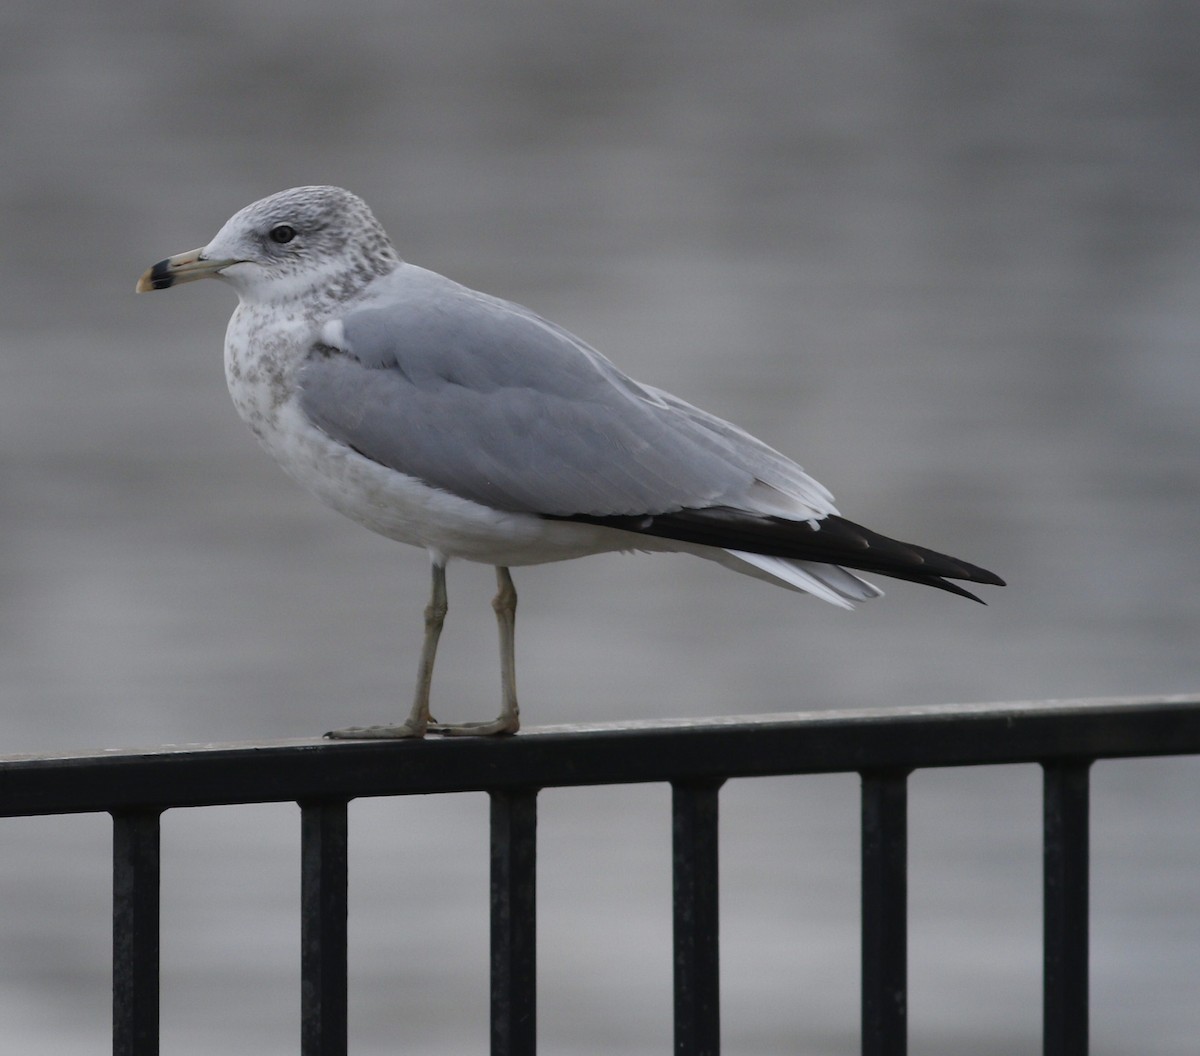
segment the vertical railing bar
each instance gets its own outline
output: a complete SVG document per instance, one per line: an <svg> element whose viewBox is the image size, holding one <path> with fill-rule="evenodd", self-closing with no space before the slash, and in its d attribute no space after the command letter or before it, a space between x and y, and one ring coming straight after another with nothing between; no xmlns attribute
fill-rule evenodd
<svg viewBox="0 0 1200 1056"><path fill-rule="evenodd" d="M676 782L672 787L675 1056L718 1056L720 1047L718 794L721 784L720 780L698 783Z"/></svg>
<svg viewBox="0 0 1200 1056"><path fill-rule="evenodd" d="M160 947L160 808L137 808L113 811L113 1056L157 1056L159 1051Z"/></svg>
<svg viewBox="0 0 1200 1056"><path fill-rule="evenodd" d="M1085 1056L1088 1050L1089 786L1090 760L1044 763L1044 949L1043 1056Z"/></svg>
<svg viewBox="0 0 1200 1056"><path fill-rule="evenodd" d="M907 771L862 772L862 1051L865 1056L905 1056L907 1043Z"/></svg>
<svg viewBox="0 0 1200 1056"><path fill-rule="evenodd" d="M536 1056L536 863L537 789L490 791L491 873L491 1056Z"/></svg>
<svg viewBox="0 0 1200 1056"><path fill-rule="evenodd" d="M348 863L348 817L347 800L301 802L301 1056L346 1056L348 1040L347 975Z"/></svg>

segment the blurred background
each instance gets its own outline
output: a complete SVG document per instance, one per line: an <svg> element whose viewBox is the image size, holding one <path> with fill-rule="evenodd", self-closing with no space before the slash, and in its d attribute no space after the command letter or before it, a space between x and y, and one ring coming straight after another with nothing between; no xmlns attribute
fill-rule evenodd
<svg viewBox="0 0 1200 1056"><path fill-rule="evenodd" d="M407 259L534 308L587 339L633 375L734 420L805 464L854 520L994 568L1010 582L982 607L903 583L852 615L684 557L605 557L520 571L519 680L528 724L1196 691L1200 596L1195 543L1200 491L1200 9L1172 2L864 0L689 5L531 0L321 0L273 6L14 0L0 14L0 753L289 737L399 716L409 705L427 586L427 559L327 512L280 473L237 418L224 389L220 344L234 296L216 282L135 299L134 280L154 260L205 243L241 205L294 184L341 183L367 198ZM849 1054L858 1050L858 782L838 776L731 783L722 794L723 1023L728 1054ZM1040 1051L1040 772L1017 767L917 774L911 788L911 1029L913 1052L1010 1056ZM487 805L482 795L352 805L352 1052L482 1054L487 1047ZM665 787L544 792L541 800L539 1029L548 1054L646 1054L670 1051L669 798ZM163 1053L295 1053L298 1042L298 810L288 806L170 812L164 820ZM1093 1053L1191 1056L1200 1032L1200 826L1197 760L1102 763L1093 771ZM0 822L0 1016L12 1052L74 1056L108 1048L110 829L105 816ZM487 719L499 700L489 568L456 565L435 691L436 713Z"/></svg>

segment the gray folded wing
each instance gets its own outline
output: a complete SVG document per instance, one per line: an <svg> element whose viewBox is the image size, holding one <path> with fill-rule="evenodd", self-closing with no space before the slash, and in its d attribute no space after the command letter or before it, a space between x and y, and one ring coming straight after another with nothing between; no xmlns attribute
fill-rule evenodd
<svg viewBox="0 0 1200 1056"><path fill-rule="evenodd" d="M406 264L367 305L343 317L335 346L317 346L299 373L301 408L320 429L371 459L448 492L494 508L558 516L655 514L719 505L758 510L804 519L834 511L829 494L792 462L738 428L661 391L639 385L574 336L519 306L483 295Z"/></svg>

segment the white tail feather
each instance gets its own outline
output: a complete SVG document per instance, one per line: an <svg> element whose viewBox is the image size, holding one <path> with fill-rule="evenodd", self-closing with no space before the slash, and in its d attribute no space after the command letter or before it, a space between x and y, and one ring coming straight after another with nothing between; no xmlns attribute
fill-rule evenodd
<svg viewBox="0 0 1200 1056"><path fill-rule="evenodd" d="M798 561L735 550L711 551L704 555L736 571L807 593L839 607L852 610L855 602L882 596L883 591L840 566L820 563Z"/></svg>

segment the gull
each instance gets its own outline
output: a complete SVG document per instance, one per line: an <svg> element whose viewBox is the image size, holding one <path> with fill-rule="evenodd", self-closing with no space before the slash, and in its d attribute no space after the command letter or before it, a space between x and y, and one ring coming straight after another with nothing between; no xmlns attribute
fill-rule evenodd
<svg viewBox="0 0 1200 1056"><path fill-rule="evenodd" d="M619 551L685 552L845 608L883 593L855 573L861 571L931 586L980 601L952 580L1003 586L997 574L955 558L879 534L841 517L829 492L791 460L739 428L663 390L638 383L573 334L522 306L481 293L403 260L364 201L342 188L308 185L277 193L239 210L204 247L157 262L140 277L137 292L159 290L208 277L224 280L240 297L223 344L226 379L235 408L283 470L334 509L385 537L423 548L431 560L432 584L413 705L403 723L330 731L337 738L420 738L430 731L448 735L512 734L519 728L514 649L516 595L509 568ZM430 692L436 651L447 609L446 565L453 558L494 565L499 589L492 603L499 626L502 708L496 720L440 724L430 716Z"/></svg>

